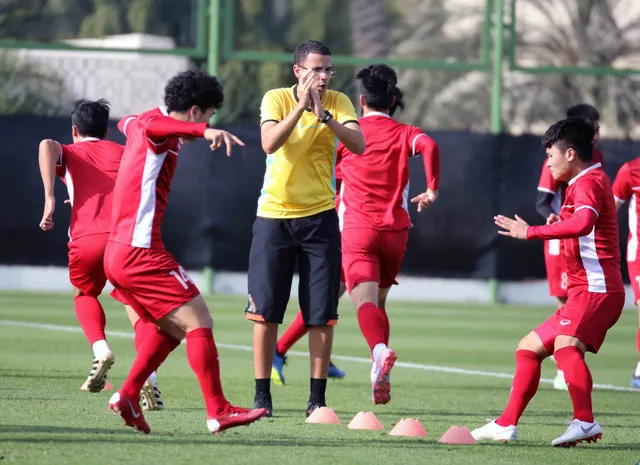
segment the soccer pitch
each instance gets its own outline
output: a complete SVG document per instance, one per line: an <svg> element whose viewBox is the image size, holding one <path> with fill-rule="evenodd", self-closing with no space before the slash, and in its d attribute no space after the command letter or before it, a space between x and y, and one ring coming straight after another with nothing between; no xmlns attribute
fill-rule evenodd
<svg viewBox="0 0 640 465"><path fill-rule="evenodd" d="M543 383L520 423L518 443L486 443L470 446L438 445L437 440L452 425L465 425L472 429L498 416L505 404L514 367L514 350L520 338L548 316L552 308L390 303L391 345L398 353L398 363L392 373L392 400L387 406L373 406L370 397L368 349L358 328L351 303L343 299L334 344L335 364L347 372L345 380L328 382L327 402L342 420L342 425L311 425L304 423L309 380L306 337L293 349L285 369L287 386L272 386L275 417L245 428L235 428L218 437L207 433L204 407L196 379L187 362L183 346L177 349L161 368L157 377L167 411L145 413L152 430L148 436L136 434L106 408L111 391L95 394L78 391L91 366L92 352L77 324L70 294L0 293L0 459L2 463L49 464L249 464L266 463L289 464L401 464L424 463L449 464L477 463L496 464L633 464L640 460L639 430L640 392L631 392L628 381L637 361L636 339L637 313L627 310L610 333L599 356L587 355L595 383L602 386L594 391L594 412L604 431L603 440L596 445L580 444L576 449L551 449L550 441L563 433L572 411L568 393L553 390L550 381L556 370L551 361L543 363ZM214 335L219 347L223 384L227 397L234 403L248 408L253 402L252 325L243 318L244 298L213 295L207 299L215 321ZM117 389L122 382L134 358L132 330L123 308L108 296L103 297L110 343L117 359L108 377ZM419 418L429 435L425 438L389 437L388 432L400 418ZM346 426L358 411L373 411L385 427L385 431L352 431ZM287 318L293 318L296 302L292 302Z"/></svg>

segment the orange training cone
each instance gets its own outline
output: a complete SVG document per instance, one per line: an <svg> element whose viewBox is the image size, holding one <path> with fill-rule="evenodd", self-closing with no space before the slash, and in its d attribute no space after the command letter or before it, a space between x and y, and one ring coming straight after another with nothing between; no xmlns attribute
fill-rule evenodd
<svg viewBox="0 0 640 465"><path fill-rule="evenodd" d="M389 434L391 436L409 436L420 437L418 436L426 437L427 433L421 424L419 420L408 418L406 419L402 418L396 425Z"/></svg>
<svg viewBox="0 0 640 465"><path fill-rule="evenodd" d="M452 425L444 434L439 440L438 442L444 444L461 444L468 445L477 444L477 441L473 437L469 429L465 426L460 426Z"/></svg>
<svg viewBox="0 0 640 465"><path fill-rule="evenodd" d="M384 430L384 426L382 424L377 418L373 412L359 412L351 421L348 426L349 429L362 430Z"/></svg>
<svg viewBox="0 0 640 465"><path fill-rule="evenodd" d="M105 380L105 385L103 389L104 390L113 390L113 386L111 384L108 380Z"/></svg>
<svg viewBox="0 0 640 465"><path fill-rule="evenodd" d="M306 423L325 424L341 424L341 421L333 410L327 407L320 407L313 411L311 415L306 419Z"/></svg>

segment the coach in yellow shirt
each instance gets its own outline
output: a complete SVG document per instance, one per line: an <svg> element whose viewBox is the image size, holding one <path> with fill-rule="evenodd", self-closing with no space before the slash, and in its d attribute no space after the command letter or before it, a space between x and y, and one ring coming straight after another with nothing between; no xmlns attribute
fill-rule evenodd
<svg viewBox="0 0 640 465"><path fill-rule="evenodd" d="M256 408L267 408L271 417L270 377L276 346L278 325L282 323L290 295L294 271L297 264L300 281L298 295L305 323L309 328L309 346L311 362L310 396L307 406L307 415L317 408L325 405L325 391L333 337L333 326L337 321L338 294L341 276L340 234L335 204L335 172L336 152L339 141L354 154L364 153L365 143L353 105L347 95L326 88L334 74L330 49L319 41L306 41L295 47L293 68L298 84L290 88L273 89L265 94L261 107L261 134L262 146L267 155L264 183L259 200L249 260L247 318L254 320L254 361L256 392L254 403Z"/></svg>

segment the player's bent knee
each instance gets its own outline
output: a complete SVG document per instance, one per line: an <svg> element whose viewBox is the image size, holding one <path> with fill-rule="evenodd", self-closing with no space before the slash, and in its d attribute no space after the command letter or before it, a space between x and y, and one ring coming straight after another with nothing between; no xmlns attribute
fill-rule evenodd
<svg viewBox="0 0 640 465"><path fill-rule="evenodd" d="M558 335L555 340L555 349L556 351L566 347L572 347L570 346L578 347L582 352L586 352L586 347L577 337L565 335Z"/></svg>
<svg viewBox="0 0 640 465"><path fill-rule="evenodd" d="M175 325L186 333L196 329L204 328L209 329L213 329L213 319L202 296L198 295L190 301L175 309L160 320L167 321Z"/></svg>
<svg viewBox="0 0 640 465"><path fill-rule="evenodd" d="M377 305L378 301L378 282L363 282L355 285L351 291L350 296L355 308L358 309L362 305L366 303L372 303Z"/></svg>
<svg viewBox="0 0 640 465"><path fill-rule="evenodd" d="M378 290L378 307L383 309L386 308L386 302L389 292L391 288L390 287L388 288L382 288Z"/></svg>
<svg viewBox="0 0 640 465"><path fill-rule="evenodd" d="M550 355L544 345L539 336L533 331L522 338L518 345L517 350L525 350L534 352L541 356L546 357Z"/></svg>

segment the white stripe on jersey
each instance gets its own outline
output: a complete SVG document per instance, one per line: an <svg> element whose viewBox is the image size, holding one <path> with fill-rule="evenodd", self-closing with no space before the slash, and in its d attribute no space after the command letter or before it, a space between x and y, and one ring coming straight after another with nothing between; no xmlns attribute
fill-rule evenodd
<svg viewBox="0 0 640 465"><path fill-rule="evenodd" d="M417 140L419 137L426 136L426 134L419 134L413 139L412 144L412 158L420 154L416 154L416 144Z"/></svg>
<svg viewBox="0 0 640 465"><path fill-rule="evenodd" d="M339 228L341 232L343 230L344 222L345 207L344 200L345 184L344 179L341 184L340 191L340 202L338 208Z"/></svg>
<svg viewBox="0 0 640 465"><path fill-rule="evenodd" d="M409 186L410 182L408 181L403 191L402 198L402 206L405 211L409 214L409 207L408 203L409 197Z"/></svg>
<svg viewBox="0 0 640 465"><path fill-rule="evenodd" d="M634 193L631 197L629 204L629 214L628 214L630 237L627 248L627 262L635 262L637 257L638 241L638 218L636 208L637 203L636 194Z"/></svg>
<svg viewBox="0 0 640 465"><path fill-rule="evenodd" d="M579 240L580 256L586 273L588 285L588 291L596 293L606 293L606 284L604 272L600 264L595 243L595 226L588 235L580 237Z"/></svg>
<svg viewBox="0 0 640 465"><path fill-rule="evenodd" d="M548 251L549 255L555 256L559 256L560 254L561 239L552 239L548 241Z"/></svg>
<svg viewBox="0 0 640 465"><path fill-rule="evenodd" d="M72 178L70 173L67 166L66 168L65 166L65 184L68 192L70 204L73 209L74 195L74 187ZM69 240L71 243L72 239L70 233L70 226L69 224L68 233ZM62 150L61 152L61 158L62 156Z"/></svg>
<svg viewBox="0 0 640 465"><path fill-rule="evenodd" d="M142 178L140 202L136 218L131 245L134 247L147 248L151 248L153 221L154 221L156 205L156 189L157 179L167 154L166 152L161 154L155 154L151 150L147 150Z"/></svg>

